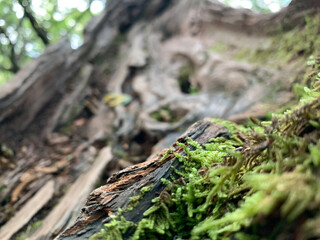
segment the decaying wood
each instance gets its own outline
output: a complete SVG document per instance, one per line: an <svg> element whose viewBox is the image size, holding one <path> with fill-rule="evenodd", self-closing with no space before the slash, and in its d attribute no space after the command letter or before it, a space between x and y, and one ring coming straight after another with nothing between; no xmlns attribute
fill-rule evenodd
<svg viewBox="0 0 320 240"><path fill-rule="evenodd" d="M89 171L79 177L76 181L70 188L61 200L60 202L50 213L44 220L42 226L30 239L47 239L51 236L57 235L63 228L69 225L75 220L75 216L80 210L85 202L88 195L92 190L94 188L95 184L100 177L103 171L111 160L112 158L111 149L110 147L106 147L101 150L99 155Z"/></svg>
<svg viewBox="0 0 320 240"><path fill-rule="evenodd" d="M74 224L63 233L58 239L64 240L79 239L87 239L102 228L104 223L110 221L110 216L116 213L119 208L124 209L128 206L131 197L139 193L140 188L153 184L152 190L148 192L133 210L124 214L125 218L130 221L138 222L142 219L144 211L148 209L152 205L151 200L160 195L165 186L160 179L169 179L174 173L173 167L180 170L181 163L172 153L162 161L162 158L166 151L165 149L161 154L143 163L129 167L115 174L108 180L108 184L97 189L91 193L84 208L81 210L81 214ZM228 134L227 129L223 126L218 124L212 123L208 120L204 120L196 123L189 128L188 131L177 140L179 142L185 142L185 138L189 137L201 144L207 143L212 138ZM171 148L173 152L183 154L183 148L175 144Z"/></svg>
<svg viewBox="0 0 320 240"><path fill-rule="evenodd" d="M53 197L54 191L54 180L50 180L22 207L22 209L15 214L0 230L0 239L4 240L8 240L31 220L31 219L44 205L48 203L51 198Z"/></svg>
<svg viewBox="0 0 320 240"><path fill-rule="evenodd" d="M2 202L7 198L8 198L13 190L17 185L18 184L23 171L28 168L28 162L24 160L26 159L21 159L20 163L19 163L13 171L9 172L8 172L2 176L4 180L2 182L3 186L7 186L6 187L2 192L0 196L0 202Z"/></svg>
<svg viewBox="0 0 320 240"><path fill-rule="evenodd" d="M61 180L55 190L61 193L61 184L69 184L86 169L91 168L90 172L78 178L60 203L45 220L41 229L32 238L42 237L49 239L58 234L70 223L81 205L79 199L85 199L98 176L110 160L106 160L97 167L87 159L95 157L97 149L104 147L108 141L114 143L113 151L123 153L131 163L143 162L151 152L170 146L176 137L177 131L182 132L192 123L205 117L232 117L243 118L242 113L253 109L266 103L281 102L281 98L270 100L280 83L284 86L282 96L288 89L284 79L290 80L290 75L295 73L295 69L279 69L236 61L227 54L223 55L207 50L215 44L221 42L238 49L245 47L255 49L268 40L268 34L278 29L281 23L303 17L297 9L303 9L304 13L317 10L309 7L318 5L315 0L313 5L306 1L293 1L290 6L275 14L260 14L247 10L231 9L214 0L187 1L171 0L109 0L104 12L91 20L84 32L84 43L78 50L71 50L66 38L49 47L42 56L31 62L10 81L0 88L0 144L8 142L17 154L10 161L10 167L1 166L0 217L1 224L8 220L8 208L20 209L21 204L28 203L42 191L41 184L54 177ZM114 175L107 185L93 192L80 218L60 238L72 239L76 236L89 236L103 226L102 220L128 204L129 198L148 182L155 182L159 191L164 187L157 180L171 174L170 165L180 165L172 156L163 162L159 161L161 155L141 164L127 169ZM188 132L198 141L217 134L216 126L202 121ZM182 68L190 70L185 82L197 90L197 94L186 91L180 81ZM116 105L104 100L108 94L117 94ZM139 207L141 211L150 205L150 199L155 196L154 192L146 196L146 205ZM110 157L109 150L103 149L99 156L105 155ZM128 219L133 219L141 217L136 211ZM128 98L128 102L120 102L124 96ZM174 146L175 151L182 151L178 146ZM88 153L91 146L93 153Z"/></svg>

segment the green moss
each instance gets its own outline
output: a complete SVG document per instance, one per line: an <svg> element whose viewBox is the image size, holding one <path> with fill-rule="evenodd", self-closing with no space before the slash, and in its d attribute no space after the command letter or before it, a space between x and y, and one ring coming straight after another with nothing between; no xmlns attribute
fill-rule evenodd
<svg viewBox="0 0 320 240"><path fill-rule="evenodd" d="M170 183L167 179L163 181L167 186L157 199L153 199L153 206L143 214L143 219L137 224L127 221L121 217L121 212L103 231L105 238L98 239L110 239L110 235L120 240L130 227L131 239L212 239L216 240L229 239L295 239L297 230L308 239L318 239L320 235L319 231L320 213L320 184L319 177L320 155L320 104L319 79L315 79L312 88L306 87L300 92L301 100L298 105L281 114L276 114L266 123L253 118L248 126L240 126L224 120L215 119L211 121L224 125L230 132L229 136L211 139L209 143L202 145L192 140L187 138L185 143L176 143L184 149L183 153L173 153L183 166L180 170L174 169L177 176ZM312 68L316 75L320 72L318 63L313 61ZM141 198L135 196L131 201L134 206ZM169 157L169 151L162 158Z"/></svg>
<svg viewBox="0 0 320 240"><path fill-rule="evenodd" d="M117 239L118 240L122 240L122 233L126 233L129 228L133 226L133 223L126 221L124 217L122 216L118 219L120 220L113 220L109 223L105 224L105 226L107 229L108 230L103 229L98 233L90 237L90 240L113 240Z"/></svg>
<svg viewBox="0 0 320 240"><path fill-rule="evenodd" d="M169 122L173 120L171 120L172 118L172 114L173 114L169 107L167 106L162 107L160 110L159 110L151 113L151 117L156 120L162 122Z"/></svg>
<svg viewBox="0 0 320 240"><path fill-rule="evenodd" d="M160 202L157 202L143 214L144 218L139 222L134 233L132 237L132 240L145 239L159 239L159 236L164 235L168 230L174 226L171 220L168 207L162 202L158 201ZM168 234L168 236L172 238L172 235Z"/></svg>
<svg viewBox="0 0 320 240"><path fill-rule="evenodd" d="M31 226L31 232L35 232L35 230L39 228L42 224L44 222L40 221L35 221Z"/></svg>
<svg viewBox="0 0 320 240"><path fill-rule="evenodd" d="M168 148L159 161L161 162L162 161L166 159L169 155L170 153L171 155L172 151L170 148Z"/></svg>
<svg viewBox="0 0 320 240"><path fill-rule="evenodd" d="M117 157L121 159L127 159L128 158L126 152L125 151L121 149L116 149L118 150L113 151L113 154Z"/></svg>
<svg viewBox="0 0 320 240"><path fill-rule="evenodd" d="M160 109L156 111L151 113L150 116L154 119L160 122L164 122L173 123L180 121L183 116L183 114L179 115L174 111L171 110L169 106L166 105L166 106L161 107Z"/></svg>
<svg viewBox="0 0 320 240"><path fill-rule="evenodd" d="M153 188L154 184L151 184L151 185L143 187L140 190L140 194L137 195L130 198L130 200L129 204L126 209L126 211L131 211L139 202L145 195L147 193Z"/></svg>
<svg viewBox="0 0 320 240"><path fill-rule="evenodd" d="M268 64L275 67L281 67L291 61L296 60L298 65L307 57L313 54L317 54L320 49L320 40L319 36L320 28L320 14L313 16L306 16L304 25L300 27L297 27L290 31L280 32L271 38L271 44L267 47L259 48L253 50L249 48L243 48L235 52L233 56L236 60L243 60L258 64ZM224 49L228 49L225 46Z"/></svg>
<svg viewBox="0 0 320 240"><path fill-rule="evenodd" d="M218 42L212 46L209 50L214 52L221 53L228 51L230 49L234 48L234 47L227 44L223 42Z"/></svg>
<svg viewBox="0 0 320 240"><path fill-rule="evenodd" d="M112 220L108 223L104 225L106 229L102 229L99 233L97 233L90 237L90 240L115 240L113 239L121 240L122 238L122 234L124 234L131 228L135 226L135 224L127 220L121 215L125 212L133 211L132 210L147 193L151 191L154 186L154 184L150 184L150 185L143 187L140 189L140 193L130 198L130 201L128 205L125 210L119 209L116 215L111 216Z"/></svg>

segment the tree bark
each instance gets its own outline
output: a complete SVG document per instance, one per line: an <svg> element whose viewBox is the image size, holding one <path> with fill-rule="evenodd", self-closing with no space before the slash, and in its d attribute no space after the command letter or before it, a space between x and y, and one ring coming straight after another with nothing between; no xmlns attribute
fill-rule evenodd
<svg viewBox="0 0 320 240"><path fill-rule="evenodd" d="M157 197L164 190L165 186L162 182L162 179L170 180L172 176L176 176L173 168L180 170L182 164L174 155L174 153L182 154L186 154L181 146L176 145L176 143L171 146L172 153L165 157L165 151L145 162L125 169L116 173L108 180L108 184L101 187L92 192L89 197L85 206L81 209L81 214L73 225L62 233L58 239L68 240L81 238L87 239L98 231L103 228L103 224L111 220L110 216L117 212L119 208L126 209L130 203L130 198L136 195L140 192L141 188L153 185L152 190L145 195L132 210L123 215L128 221L139 222L143 217L143 213L152 206L151 200ZM227 129L223 126L218 124L212 123L208 120L203 120L192 125L187 132L177 139L177 142L186 143L186 137L190 138L200 144L208 143L210 139L220 136L224 136L228 135Z"/></svg>
<svg viewBox="0 0 320 240"><path fill-rule="evenodd" d="M296 70L289 67L281 69L238 61L228 55L224 55L208 50L212 45L222 42L239 49L245 48L256 49L268 39L270 33L274 33L282 24L303 20L298 1L294 1L278 13L260 14L245 9L233 9L212 0L193 1L163 0L109 0L103 14L92 19L84 31L84 43L78 50L72 50L66 39L48 47L42 56L27 65L9 82L0 88L0 165L2 184L0 196L1 205L0 224L5 228L9 218L9 209L20 210L43 185L54 180L56 195L62 195L64 185L73 184L92 168L93 161L107 141L113 148L112 158L105 166L107 173L105 178L110 176L113 171L122 169L121 158L127 158L129 162L142 164L115 174L108 184L92 193L86 209L73 227L69 228L61 238L73 238L80 229L88 230L87 235L99 231L103 224L101 220L107 217L119 207L125 206L134 192L150 181L156 183L159 193L163 188L158 179L168 177L171 173L169 166L180 164L172 156L162 163L159 156L143 163L150 155L170 146L190 124L205 117L235 118L247 110L245 116L252 115L254 110L267 103L275 105L288 101L290 76L296 75ZM206 122L200 122L187 133L199 141L216 136L218 130L225 131ZM58 231L51 233L44 232L45 225L39 231L47 240L63 231L68 224L57 223L49 226ZM303 14L314 12L319 5L316 1L304 1ZM147 195L145 207L150 205L150 201L155 195L154 191ZM129 218L142 217L137 213L142 206L131 212ZM14 157L5 153L5 145L15 152ZM50 200L48 210L59 201L55 198ZM180 147L174 146L175 151L181 151ZM99 204L92 209L91 203ZM256 114L262 115L266 110ZM120 192L114 193L115 188Z"/></svg>

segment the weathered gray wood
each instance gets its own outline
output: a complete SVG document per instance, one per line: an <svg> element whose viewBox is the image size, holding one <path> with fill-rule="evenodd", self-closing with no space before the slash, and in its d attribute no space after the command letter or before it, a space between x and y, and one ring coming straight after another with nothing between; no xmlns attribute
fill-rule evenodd
<svg viewBox="0 0 320 240"><path fill-rule="evenodd" d="M76 216L82 207L88 195L92 190L94 188L95 184L100 177L103 171L108 164L112 160L111 147L105 147L100 151L99 155L89 171L78 178L72 185L64 196L59 203L50 213L44 220L42 226L36 233L31 236L30 240L45 239L50 239L50 236L54 236L58 234L62 229L75 220L75 216Z"/></svg>
<svg viewBox="0 0 320 240"><path fill-rule="evenodd" d="M0 228L0 239L4 240L8 240L23 227L28 223L35 214L49 202L53 196L54 192L54 180L50 180L22 207L22 209L17 212L5 225Z"/></svg>

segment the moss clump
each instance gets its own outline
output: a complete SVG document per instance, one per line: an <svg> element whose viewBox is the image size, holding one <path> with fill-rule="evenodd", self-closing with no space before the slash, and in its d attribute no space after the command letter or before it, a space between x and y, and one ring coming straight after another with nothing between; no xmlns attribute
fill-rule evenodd
<svg viewBox="0 0 320 240"><path fill-rule="evenodd" d="M185 113L185 111L175 111L171 110L169 106L167 105L165 105L158 110L153 112L150 114L151 118L152 118L160 122L164 122L173 123L180 121L183 117Z"/></svg>
<svg viewBox="0 0 320 240"><path fill-rule="evenodd" d="M151 117L156 120L162 122L171 122L173 118L172 114L173 114L169 107L167 106L165 106L163 107L157 111L151 113Z"/></svg>
<svg viewBox="0 0 320 240"><path fill-rule="evenodd" d="M272 46L273 51L278 54L277 56L284 59L288 61L292 59L300 56L307 57L315 53L319 52L320 48L320 38L319 40L320 26L319 24L320 20L320 14L312 16L306 16L305 21L305 25L301 28L296 28L290 31L285 33L281 36L277 36L273 45ZM274 44L277 42L279 44Z"/></svg>
<svg viewBox="0 0 320 240"><path fill-rule="evenodd" d="M172 182L164 181L167 185L166 189L153 201L154 205L144 213L144 217L139 223L135 224L119 217L115 221L105 225L106 229L101 232L102 239L112 239L110 236L117 237L113 239L120 239L130 226L132 232L131 239L217 239L296 239L297 232L305 239L318 239L320 235L319 225L320 221L320 180L319 176L320 162L320 75L314 79L313 89L305 87L300 103L296 106L282 114L274 114L271 121L263 122L253 119L250 127L238 126L230 122L214 119L213 121L225 125L230 132L229 136L212 139L209 143L201 145L190 139L186 139L185 143L177 143L184 148L184 154L174 154L183 165L181 170L175 170L177 177ZM317 61L312 61L313 72L318 76L320 65Z"/></svg>
<svg viewBox="0 0 320 240"><path fill-rule="evenodd" d="M140 190L140 194L132 197L130 198L130 202L126 209L126 211L131 211L139 202L145 195L147 193L150 191L151 191L154 186L154 184L151 184L151 185L143 187Z"/></svg>
<svg viewBox="0 0 320 240"><path fill-rule="evenodd" d="M126 233L128 229L132 227L134 224L125 220L126 219L122 216L118 218L114 218L110 223L104 225L108 229L102 229L101 232L98 233L90 237L90 240L116 240L114 239L121 240L122 238L122 233ZM120 213L121 213L121 211L117 212Z"/></svg>
<svg viewBox="0 0 320 240"><path fill-rule="evenodd" d="M104 225L106 229L102 229L101 232L97 233L90 237L90 240L107 240L122 239L122 234L124 234L131 228L135 226L135 224L126 220L122 215L123 213L131 211L148 192L151 191L154 186L155 185L151 184L148 186L142 187L139 194L134 196L130 198L130 201L126 209L119 209L117 213L118 214L116 214L110 217L112 218L110 222Z"/></svg>

